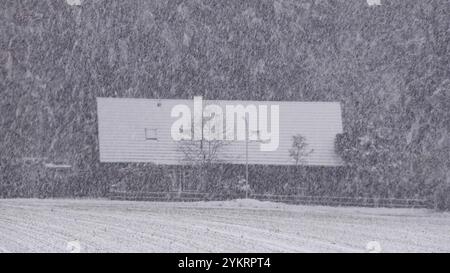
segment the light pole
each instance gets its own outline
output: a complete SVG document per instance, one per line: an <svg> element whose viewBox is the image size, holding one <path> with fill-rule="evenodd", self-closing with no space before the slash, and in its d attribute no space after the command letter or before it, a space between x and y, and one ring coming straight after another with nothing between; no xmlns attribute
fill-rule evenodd
<svg viewBox="0 0 450 273"><path fill-rule="evenodd" d="M248 197L249 179L249 175L248 160L248 151L249 133L248 122L247 117L244 117L244 119L246 127L246 135L245 139L246 143L246 150L245 148L246 154L246 189L245 188L246 194L246 200Z"/></svg>

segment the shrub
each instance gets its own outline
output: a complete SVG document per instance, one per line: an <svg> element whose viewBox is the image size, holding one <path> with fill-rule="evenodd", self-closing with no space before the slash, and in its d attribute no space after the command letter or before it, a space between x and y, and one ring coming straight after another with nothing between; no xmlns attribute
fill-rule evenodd
<svg viewBox="0 0 450 273"><path fill-rule="evenodd" d="M435 191L434 198L434 207L439 210L450 210L450 184L446 183L443 183L437 187Z"/></svg>

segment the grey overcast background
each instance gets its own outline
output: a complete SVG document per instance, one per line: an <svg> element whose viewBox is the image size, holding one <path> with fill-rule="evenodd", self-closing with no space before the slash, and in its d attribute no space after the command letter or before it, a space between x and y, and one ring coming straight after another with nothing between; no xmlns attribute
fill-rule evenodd
<svg viewBox="0 0 450 273"><path fill-rule="evenodd" d="M0 252L56 252L189 251L348 252L358 251L415 252L450 252L449 225L450 185L450 3L443 0L343 0L339 1L311 0L185 1L101 0L0 0L0 198ZM291 166L249 165L249 181L245 183L245 165L201 161L186 168L142 163L106 163L100 161L96 98L101 97L162 99L190 99L199 95L212 100L339 102L342 110L343 133L336 135L334 152L344 161L342 167L306 166L294 156L307 157L309 140L298 136L292 141L294 162Z"/></svg>

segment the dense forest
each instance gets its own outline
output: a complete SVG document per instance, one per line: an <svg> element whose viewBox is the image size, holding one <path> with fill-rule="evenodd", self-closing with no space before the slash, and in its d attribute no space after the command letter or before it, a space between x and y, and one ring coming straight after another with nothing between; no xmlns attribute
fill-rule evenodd
<svg viewBox="0 0 450 273"><path fill-rule="evenodd" d="M69 5L63 0L1 0L0 19L0 193L3 197L36 196L36 189L58 196L103 196L114 181L131 173L136 176L151 170L162 176L162 167L137 164L103 164L99 162L95 97L174 98L191 98L197 94L209 99L280 100L311 101L341 101L345 133L336 138L336 149L346 161L348 167L338 169L342 178L340 188L327 193L348 196L414 197L427 198L443 192L450 194L450 5L445 0L384 0L380 6L370 6L364 0L247 0L145 1L85 0L79 5ZM69 169L42 168L44 163L69 164Z"/></svg>

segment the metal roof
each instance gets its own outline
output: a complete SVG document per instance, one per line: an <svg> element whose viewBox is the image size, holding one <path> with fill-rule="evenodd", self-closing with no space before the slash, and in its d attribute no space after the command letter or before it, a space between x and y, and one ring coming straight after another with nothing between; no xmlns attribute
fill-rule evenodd
<svg viewBox="0 0 450 273"><path fill-rule="evenodd" d="M174 165L181 164L183 155L178 148L179 143L173 140L170 133L171 127L176 118L171 117L171 110L175 105L184 104L193 107L193 100L161 99L104 98L97 98L98 118L98 133L101 162L151 162L157 164L167 164ZM245 106L250 104L259 105L279 105L279 147L274 151L261 151L258 142L249 142L249 164L284 165L296 164L289 154L289 150L292 146L292 137L297 134L303 135L313 152L306 158L304 164L309 165L332 166L342 165L342 161L334 150L334 142L336 134L342 133L341 107L339 102L302 102L280 101L245 101L205 100L204 104L216 104L220 106L241 104ZM239 164L245 164L245 141L234 141L224 147L220 156L222 160L228 163ZM146 132L148 130L157 129L157 139L146 139Z"/></svg>

